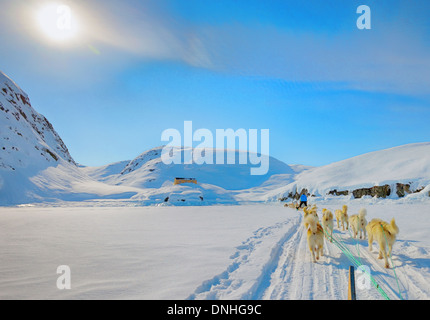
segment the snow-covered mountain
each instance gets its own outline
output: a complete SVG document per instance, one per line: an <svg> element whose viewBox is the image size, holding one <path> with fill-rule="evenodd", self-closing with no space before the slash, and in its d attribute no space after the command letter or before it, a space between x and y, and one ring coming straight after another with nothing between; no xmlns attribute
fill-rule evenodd
<svg viewBox="0 0 430 320"><path fill-rule="evenodd" d="M161 157L163 147L157 147L143 153L130 162L117 174L113 174L109 177L102 178L111 184L132 186L142 188L159 188L167 183L172 183L175 177L195 178L201 183L212 184L228 190L241 190L259 186L275 174L287 175L289 182L296 172L291 167L280 161L272 157L268 157L269 169L265 175L250 175L251 168L257 167L249 162L246 164L239 164L239 158L242 153L245 157L249 157L249 153L242 151L234 151L236 162L235 164L198 164L198 161L191 164L164 164ZM172 157L179 153L184 160L184 154L192 150L190 148L174 148ZM90 175L95 176L100 172L100 168L96 168L92 173L89 169L86 169ZM123 164L119 162L118 169ZM216 150L212 150L214 155Z"/></svg>
<svg viewBox="0 0 430 320"><path fill-rule="evenodd" d="M294 182L280 189L280 195L286 195L305 189L311 194L318 196L326 196L327 194L340 195L348 194L356 198L366 195L372 195L380 193L381 197L400 197L417 192L428 192L427 187L430 183L430 142L424 142L405 145L368 153L320 167L312 168L297 175Z"/></svg>
<svg viewBox="0 0 430 320"><path fill-rule="evenodd" d="M50 166L61 158L70 163L75 164L65 144L54 129L52 125L45 117L34 110L26 93L21 90L13 81L1 72L0 73L0 136L2 144L0 166L4 169L14 171L18 168L36 167L40 168Z"/></svg>
<svg viewBox="0 0 430 320"><path fill-rule="evenodd" d="M202 154L196 151L197 163L187 164L165 164L161 158L163 146L144 152L133 160L127 163L123 162L95 168L87 167L81 168L85 173L94 178L111 185L132 187L142 189L140 193L134 196L131 200L136 200L146 203L157 203L196 204L237 203L236 196L243 190L254 188L267 184L277 188L281 182L284 185L293 181L296 174L304 169L299 166L293 168L272 157L268 157L269 169L265 175L250 175L251 168L255 167L248 160L248 164L238 164L240 155L249 157L249 153L241 151L233 151L237 164L199 164L198 155ZM173 185L176 177L187 178L195 178L199 184ZM191 148L174 148L172 156L178 155L185 159L185 154L191 151ZM217 150L212 150L214 156Z"/></svg>
<svg viewBox="0 0 430 320"><path fill-rule="evenodd" d="M0 72L0 205L20 204L24 203L59 199L68 200L74 199L78 200L110 196L116 198L126 195L130 196L136 194L131 188L112 187L89 177L77 167L65 144L48 120L31 106L30 100L26 93L6 75Z"/></svg>
<svg viewBox="0 0 430 320"><path fill-rule="evenodd" d="M23 198L23 192L28 192L27 183L29 177L40 171L63 162L74 166L75 163L64 143L54 129L52 125L45 117L34 110L26 93L19 88L13 81L0 71L0 191L0 203L16 202Z"/></svg>

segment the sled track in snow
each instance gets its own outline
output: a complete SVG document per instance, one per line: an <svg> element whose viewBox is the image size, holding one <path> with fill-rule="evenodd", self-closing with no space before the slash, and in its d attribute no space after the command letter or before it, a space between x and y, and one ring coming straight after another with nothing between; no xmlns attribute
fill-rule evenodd
<svg viewBox="0 0 430 320"><path fill-rule="evenodd" d="M204 282L190 295L187 299L212 299L253 300L268 299L279 300L283 299L306 300L324 299L339 300L347 300L348 274L348 269L351 263L338 247L326 239L324 246L324 255L316 263L312 263L302 222L302 215L298 214L285 221L255 231L253 235L236 248L235 253L230 257L232 261L223 272ZM428 274L419 272L420 260L409 257L408 253L421 250L420 254L429 256L425 249L410 245L408 241L394 244L401 248L393 250L393 261L396 266L402 298L407 299L429 299L423 284L430 282ZM373 252L369 252L367 240L353 240L348 232L338 231L335 226L334 232L355 256L359 256L363 264L370 266L372 275L391 299L399 299L398 289L394 275L393 269L386 270L381 261L377 259L376 243ZM384 299L372 285L371 289L357 290L357 299Z"/></svg>
<svg viewBox="0 0 430 320"><path fill-rule="evenodd" d="M260 276L252 287L246 294L242 296L242 299L249 300L258 300L262 299L265 292L271 285L271 277L278 267L280 263L285 245L298 233L295 229L295 222L292 227L288 230L277 244L273 248L271 252L269 261L265 264L262 271Z"/></svg>
<svg viewBox="0 0 430 320"><path fill-rule="evenodd" d="M278 300L283 299L309 300L316 299L344 299L347 291L343 292L341 288L347 286L347 274L343 272L343 267L346 263L345 259L330 246L325 241L324 254L317 263L312 263L310 253L308 247L306 233L302 225L300 225L291 241L284 246L282 255L276 270L272 275L271 284L264 294L263 299L274 299Z"/></svg>
<svg viewBox="0 0 430 320"><path fill-rule="evenodd" d="M256 230L253 235L236 248L236 252L230 257L233 261L223 272L202 283L187 299L259 299L269 282L271 273L278 264L279 257L285 243L296 233L296 229L299 218L297 217L274 225ZM268 240L267 238L273 239L278 234L284 232L281 238L271 249L270 253L262 267L260 260L257 257L262 253L267 252L267 247L260 245ZM251 272L252 282L248 281L249 274ZM254 261L255 258L259 261Z"/></svg>
<svg viewBox="0 0 430 320"><path fill-rule="evenodd" d="M298 215L284 222L265 228L259 229L241 245L236 248L236 252L232 256L232 262L225 271L202 283L187 299L240 299L249 300L272 299L341 299L346 298L346 289L343 293L340 288L347 285L347 274L343 272L343 265L347 264L333 261L331 256L336 254L332 248L326 246L324 250L326 254L315 264L311 262L311 257L308 249L306 236L302 224L302 215ZM258 246L269 239L276 231L283 231L278 241L269 250L264 246L258 251ZM260 262L258 255L265 251L271 251L265 257L264 263ZM340 280L344 285L339 284Z"/></svg>

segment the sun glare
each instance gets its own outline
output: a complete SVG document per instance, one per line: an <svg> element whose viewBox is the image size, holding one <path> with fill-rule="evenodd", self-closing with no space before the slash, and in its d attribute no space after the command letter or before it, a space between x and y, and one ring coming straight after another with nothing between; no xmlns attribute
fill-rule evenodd
<svg viewBox="0 0 430 320"><path fill-rule="evenodd" d="M49 39L56 42L68 42L76 37L78 33L79 26L73 11L69 6L57 3L49 3L42 7L37 11L37 22L42 33Z"/></svg>

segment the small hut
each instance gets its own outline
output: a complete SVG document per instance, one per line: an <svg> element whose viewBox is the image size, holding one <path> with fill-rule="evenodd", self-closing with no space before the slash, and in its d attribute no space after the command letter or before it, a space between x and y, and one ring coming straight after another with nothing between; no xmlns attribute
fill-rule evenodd
<svg viewBox="0 0 430 320"><path fill-rule="evenodd" d="M174 185L186 183L192 183L197 184L197 180L194 178L180 178L176 177L174 181Z"/></svg>

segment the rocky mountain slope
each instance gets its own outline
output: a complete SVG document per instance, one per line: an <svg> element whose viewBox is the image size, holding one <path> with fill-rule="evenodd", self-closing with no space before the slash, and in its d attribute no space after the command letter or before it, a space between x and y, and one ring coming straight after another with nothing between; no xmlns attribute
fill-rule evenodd
<svg viewBox="0 0 430 320"><path fill-rule="evenodd" d="M77 167L65 144L48 120L33 108L26 93L6 75L0 72L0 205L18 204L39 201L62 199L69 200L74 199L78 200L110 196L117 198L124 194L128 196L136 194L133 190L109 186L89 177Z"/></svg>
<svg viewBox="0 0 430 320"><path fill-rule="evenodd" d="M26 93L21 90L13 81L0 71L0 124L1 154L0 166L4 169L15 171L17 166L24 168L31 166L49 166L56 162L61 158L74 165L75 163L66 146L51 124L45 117L34 110Z"/></svg>

